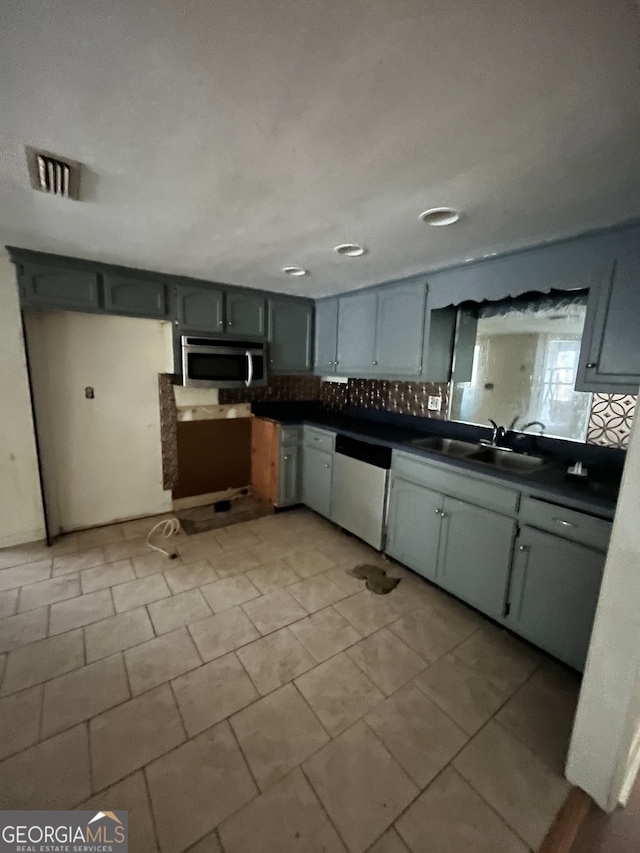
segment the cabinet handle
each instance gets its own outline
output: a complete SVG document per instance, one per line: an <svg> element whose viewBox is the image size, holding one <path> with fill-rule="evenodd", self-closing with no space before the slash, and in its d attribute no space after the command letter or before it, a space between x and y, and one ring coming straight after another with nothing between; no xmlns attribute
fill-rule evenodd
<svg viewBox="0 0 640 853"><path fill-rule="evenodd" d="M228 321L227 324L228 327L232 327L232 321Z"/></svg>
<svg viewBox="0 0 640 853"><path fill-rule="evenodd" d="M324 467L327 468L328 468L331 466L327 463L325 463Z"/></svg>
<svg viewBox="0 0 640 853"><path fill-rule="evenodd" d="M526 552L529 550L528 546L524 545L520 545L517 549L521 552Z"/></svg>
<svg viewBox="0 0 640 853"><path fill-rule="evenodd" d="M438 515L442 512L441 511L440 509L436 509L435 512L436 515Z"/></svg>
<svg viewBox="0 0 640 853"><path fill-rule="evenodd" d="M378 362L377 361L373 361L373 366L377 366Z"/></svg>
<svg viewBox="0 0 640 853"><path fill-rule="evenodd" d="M290 458L290 456L286 455L283 457L285 461L288 461Z"/></svg>
<svg viewBox="0 0 640 853"><path fill-rule="evenodd" d="M442 519L446 518L448 514L446 512L442 512L440 513L441 519Z"/></svg>
<svg viewBox="0 0 640 853"><path fill-rule="evenodd" d="M589 362L591 363L587 363L586 368L589 369L593 369L597 368L598 364L599 363L593 362Z"/></svg>
<svg viewBox="0 0 640 853"><path fill-rule="evenodd" d="M573 527L577 526L577 525L571 522L555 517L557 518L553 518L554 521L566 527Z"/></svg>

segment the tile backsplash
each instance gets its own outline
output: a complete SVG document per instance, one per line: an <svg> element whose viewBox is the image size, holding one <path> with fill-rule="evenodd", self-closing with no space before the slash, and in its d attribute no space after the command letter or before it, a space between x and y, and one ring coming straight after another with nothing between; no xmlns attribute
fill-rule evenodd
<svg viewBox="0 0 640 853"><path fill-rule="evenodd" d="M633 395L594 393L593 397L587 434L587 443L619 448L628 448L630 433L636 405L637 397Z"/></svg>
<svg viewBox="0 0 640 853"><path fill-rule="evenodd" d="M341 411L348 405L421 417L446 418L450 387L448 383L427 383L400 381L350 378L347 383L322 382L319 377L282 376L272 378L266 387L249 390L219 390L220 404L258 401L272 401L277 402L311 400L320 402L332 411ZM618 448L627 448L637 398L631 395L605 394L594 394L587 435L587 443ZM440 412L428 410L428 396L439 396L441 400Z"/></svg>
<svg viewBox="0 0 640 853"><path fill-rule="evenodd" d="M227 404L255 402L272 402L305 401L309 400L316 401L321 399L321 381L319 377L305 376L272 376L266 386L247 389L219 389L219 401L220 405Z"/></svg>

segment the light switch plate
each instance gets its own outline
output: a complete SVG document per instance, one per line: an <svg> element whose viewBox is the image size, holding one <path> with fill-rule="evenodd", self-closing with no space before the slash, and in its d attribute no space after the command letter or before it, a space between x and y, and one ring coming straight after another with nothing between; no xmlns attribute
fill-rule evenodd
<svg viewBox="0 0 640 853"><path fill-rule="evenodd" d="M428 396L428 410L433 411L441 411L441 406L442 400L441 396Z"/></svg>

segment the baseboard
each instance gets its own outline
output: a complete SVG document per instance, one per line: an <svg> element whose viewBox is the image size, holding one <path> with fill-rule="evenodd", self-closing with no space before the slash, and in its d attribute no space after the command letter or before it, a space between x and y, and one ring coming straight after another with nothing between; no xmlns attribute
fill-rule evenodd
<svg viewBox="0 0 640 853"><path fill-rule="evenodd" d="M172 508L174 512L198 507L224 500L228 500L233 496L239 493L243 488L247 488L247 493L251 495L251 486L234 488L176 499L173 500Z"/></svg>
<svg viewBox="0 0 640 853"><path fill-rule="evenodd" d="M45 539L45 531L44 527L40 527L33 530L0 536L0 548L7 548L15 546L27 544Z"/></svg>
<svg viewBox="0 0 640 853"><path fill-rule="evenodd" d="M580 828L594 805L592 798L578 787L573 787L559 811L542 844L537 853L569 853Z"/></svg>

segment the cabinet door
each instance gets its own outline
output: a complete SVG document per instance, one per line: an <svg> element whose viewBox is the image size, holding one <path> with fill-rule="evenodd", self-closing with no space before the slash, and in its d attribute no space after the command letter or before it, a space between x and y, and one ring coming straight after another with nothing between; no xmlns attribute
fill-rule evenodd
<svg viewBox="0 0 640 853"><path fill-rule="evenodd" d="M366 293L352 296L340 297L339 302L338 327L338 359L337 371L340 375L372 377L377 373L376 350L377 293Z"/></svg>
<svg viewBox="0 0 640 853"><path fill-rule="evenodd" d="M177 306L179 325L185 329L191 329L204 332L223 332L223 294L220 290L179 285L177 289Z"/></svg>
<svg viewBox="0 0 640 853"><path fill-rule="evenodd" d="M269 300L269 365L272 373L295 374L311 372L312 367L313 313L313 303L309 301L300 301L284 298L274 298Z"/></svg>
<svg viewBox="0 0 640 853"><path fill-rule="evenodd" d="M324 299L316 303L315 324L315 355L314 362L316 375L328 375L336 372L337 358L338 310L338 298Z"/></svg>
<svg viewBox="0 0 640 853"><path fill-rule="evenodd" d="M390 555L430 580L436 580L441 526L441 514L443 507L444 497L440 494L424 487L394 477L390 491L387 528L386 552Z"/></svg>
<svg viewBox="0 0 640 853"><path fill-rule="evenodd" d="M376 358L376 374L382 376L419 376L422 368L422 361L426 292L426 284L424 280L385 288L377 293Z"/></svg>
<svg viewBox="0 0 640 853"><path fill-rule="evenodd" d="M516 543L509 593L509 612L505 624L551 654L577 669L583 670L603 574L605 554L523 525Z"/></svg>
<svg viewBox="0 0 640 853"><path fill-rule="evenodd" d="M637 394L640 383L640 300L640 238L636 238L620 250L618 259L604 271L598 285L591 289L588 303L576 385L576 390L630 394Z"/></svg>
<svg viewBox="0 0 640 853"><path fill-rule="evenodd" d="M507 589L516 524L512 519L452 498L445 498L442 515L442 526L438 567L438 582L452 593L493 618L502 618L505 608Z"/></svg>
<svg viewBox="0 0 640 853"><path fill-rule="evenodd" d="M62 310L93 311L100 310L99 299L98 274L94 272L34 264L26 264L18 266L19 281L24 303L36 307L58 308Z"/></svg>
<svg viewBox="0 0 640 853"><path fill-rule="evenodd" d="M280 448L279 463L279 475L278 506L284 507L293 505L300 502L299 485L299 468L298 464L299 456L299 447L295 444L284 445Z"/></svg>
<svg viewBox="0 0 640 853"><path fill-rule="evenodd" d="M333 457L330 453L313 448L309 446L304 446L303 453L302 497L305 504L325 517L331 517L331 501L332 467Z"/></svg>
<svg viewBox="0 0 640 853"><path fill-rule="evenodd" d="M231 335L245 335L261 337L266 336L266 320L267 300L262 296L240 292L234 293L229 290L226 294L226 330Z"/></svg>
<svg viewBox="0 0 640 853"><path fill-rule="evenodd" d="M423 382L447 382L451 380L456 324L457 309L453 306L437 309L430 309L428 298L425 319L425 333L423 355L423 367L421 378Z"/></svg>
<svg viewBox="0 0 640 853"><path fill-rule="evenodd" d="M108 273L103 276L104 288L104 306L107 313L129 315L153 318L165 318L167 314L167 298L166 287L165 283L114 275Z"/></svg>

